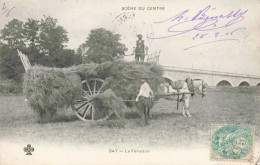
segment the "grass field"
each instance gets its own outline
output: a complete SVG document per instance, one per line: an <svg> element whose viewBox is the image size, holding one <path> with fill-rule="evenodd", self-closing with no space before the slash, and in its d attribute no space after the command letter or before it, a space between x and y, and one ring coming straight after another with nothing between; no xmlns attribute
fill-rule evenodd
<svg viewBox="0 0 260 165"><path fill-rule="evenodd" d="M149 121L150 125L144 127L140 126L140 118L136 113L132 112L126 114L126 119L121 121L116 120L99 123L87 123L77 119L70 109L56 122L42 124L38 122L37 116L24 100L24 96L0 96L0 107L1 111L0 118L0 140L10 139L14 142L20 142L29 141L30 143L42 141L58 143L62 144L67 143L93 145L122 145L155 146L175 147L182 146L186 146L194 144L198 144L209 145L210 129L211 124L227 124L256 125L256 141L259 141L260 129L260 87L222 88L209 89L208 95L203 100L197 95L191 101L190 111L193 117L189 118L183 117L181 110L176 111L176 102L169 101L162 99L153 107L152 111L153 119Z"/></svg>

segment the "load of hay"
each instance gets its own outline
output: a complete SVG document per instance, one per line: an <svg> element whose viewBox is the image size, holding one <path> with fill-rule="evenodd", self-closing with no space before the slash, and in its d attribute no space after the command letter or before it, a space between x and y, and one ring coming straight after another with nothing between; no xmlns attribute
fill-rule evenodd
<svg viewBox="0 0 260 165"><path fill-rule="evenodd" d="M81 81L79 76L73 73L65 72L61 69L42 67L35 66L28 70L28 71L24 78L24 92L29 103L33 110L39 114L40 119L45 121L51 120L56 117L57 112L68 108L73 100L77 97L76 96L82 93L81 85Z"/></svg>
<svg viewBox="0 0 260 165"><path fill-rule="evenodd" d="M114 92L110 89L108 89L103 93L96 95L91 99L91 103L95 106L96 111L95 112L95 119L98 118L103 118L109 115L110 114L115 114L117 118L124 118L124 113L126 110L126 106L123 101L122 98L117 97Z"/></svg>
<svg viewBox="0 0 260 165"><path fill-rule="evenodd" d="M82 96L83 94L81 81L90 79L91 78L100 78L106 81L102 94L97 95L93 102L98 109L100 117L109 111L113 110L117 116L121 116L124 108L123 103L130 107L133 106L133 102L123 102L123 100L134 100L139 91L141 83L141 78L145 78L150 85L153 91L157 91L160 83L164 81L161 67L157 65L148 63L141 63L129 62L118 60L119 61L108 62L97 64L94 63L84 64L67 68L51 68L36 66L30 68L25 76L24 87L24 92L32 108L39 114L40 118L52 118L58 112L66 110L71 105L72 101ZM112 90L104 92L104 91L108 89Z"/></svg>

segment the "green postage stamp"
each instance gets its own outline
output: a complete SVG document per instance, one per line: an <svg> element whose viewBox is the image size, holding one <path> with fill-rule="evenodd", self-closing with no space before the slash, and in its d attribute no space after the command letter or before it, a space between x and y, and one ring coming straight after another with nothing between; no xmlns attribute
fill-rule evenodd
<svg viewBox="0 0 260 165"><path fill-rule="evenodd" d="M212 125L211 140L211 160L236 161L245 161L249 162L253 161L254 155L254 126L248 126L228 125Z"/></svg>

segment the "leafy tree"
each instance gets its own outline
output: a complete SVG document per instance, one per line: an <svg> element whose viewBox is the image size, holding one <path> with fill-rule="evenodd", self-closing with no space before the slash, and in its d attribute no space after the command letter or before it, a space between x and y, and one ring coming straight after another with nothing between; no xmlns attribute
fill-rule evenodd
<svg viewBox="0 0 260 165"><path fill-rule="evenodd" d="M77 53L80 57L81 55L82 63L87 63L86 59L87 55L87 51L88 49L85 43L81 44L77 50Z"/></svg>
<svg viewBox="0 0 260 165"><path fill-rule="evenodd" d="M65 47L64 43L68 42L67 32L62 26L58 26L57 23L58 22L57 19L51 18L50 16L46 17L45 15L43 20L42 18L40 22L40 26L39 43L40 49L45 55L49 55L51 56L56 54L57 52Z"/></svg>
<svg viewBox="0 0 260 165"><path fill-rule="evenodd" d="M58 25L58 20L53 18L44 16L44 18L40 20L29 19L24 23L21 21L14 19L7 24L1 32L0 41L0 73L6 78L15 80L19 82L22 77L22 73L24 73L24 69L17 53L17 49L21 50L21 51L27 55L32 65L36 64L40 64L45 66L58 67L67 67L72 65L81 63L81 56L74 51L69 49L65 49L65 43L68 42L67 31L63 27Z"/></svg>
<svg viewBox="0 0 260 165"><path fill-rule="evenodd" d="M80 64L81 62L81 57L78 53L77 55L74 50L66 49L62 50L60 50L55 57L53 61L52 65L56 67L64 67L71 66L76 64Z"/></svg>
<svg viewBox="0 0 260 165"><path fill-rule="evenodd" d="M99 28L97 29L91 30L86 42L85 41L85 45L81 45L81 49L82 47L84 48L85 46L86 54L86 59L85 57L86 62L90 62L90 61L98 63L101 63L107 61L111 61L117 59L119 59L123 57L127 49L124 44L120 43L120 35L118 34L114 34L110 31L103 28Z"/></svg>
<svg viewBox="0 0 260 165"><path fill-rule="evenodd" d="M7 45L11 48L21 48L25 47L24 41L25 39L23 33L23 22L18 20L19 19L14 19L8 23L4 28L5 29L1 30L1 35L0 39L1 39L7 42Z"/></svg>
<svg viewBox="0 0 260 165"><path fill-rule="evenodd" d="M22 73L24 73L24 69L21 62L19 57L18 56L17 50L15 49L10 48L8 45L2 45L1 49L0 50L0 70L3 77L8 79L12 79L16 81L16 82L20 82L22 79Z"/></svg>
<svg viewBox="0 0 260 165"><path fill-rule="evenodd" d="M39 21L38 20L28 19L24 26L24 31L26 39L29 44L29 48L28 55L33 64L35 63L45 65L43 66L58 67L65 67L73 65L75 54L73 50L66 49L64 44L68 41L67 32L62 26L57 25L58 23L57 19L51 18L53 17L48 17L44 16L44 18Z"/></svg>
<svg viewBox="0 0 260 165"><path fill-rule="evenodd" d="M36 48L36 46L39 41L39 37L38 32L39 34L40 25L38 20L31 19L29 18L27 22L26 21L23 27L23 33L27 42L29 45L29 47Z"/></svg>
<svg viewBox="0 0 260 165"><path fill-rule="evenodd" d="M44 62L44 54L42 53L40 53L39 42L40 24L38 20L31 19L29 18L24 24L23 28L23 32L25 39L26 44L27 46L27 50L23 53L27 54L30 61L32 65L37 64L43 64Z"/></svg>
<svg viewBox="0 0 260 165"><path fill-rule="evenodd" d="M0 57L0 71L3 77L5 78L12 79L18 82L21 81L22 76L21 72L22 74L24 71L22 64L19 58L17 53L17 49L19 49L23 51L27 48L24 42L25 38L23 34L23 22L18 20L19 19L14 19L8 23L1 31L1 35L0 40L1 38Z"/></svg>

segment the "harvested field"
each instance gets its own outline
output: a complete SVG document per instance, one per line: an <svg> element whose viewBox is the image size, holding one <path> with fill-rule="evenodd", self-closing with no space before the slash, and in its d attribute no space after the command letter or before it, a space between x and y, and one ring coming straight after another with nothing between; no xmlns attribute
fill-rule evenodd
<svg viewBox="0 0 260 165"><path fill-rule="evenodd" d="M40 124L37 120L37 115L32 111L24 100L25 96L0 96L1 105L0 126L0 141L12 141L12 143L25 144L29 143L34 144L41 144L39 143L72 146L102 147L104 147L107 153L111 146L115 147L122 146L134 146L137 148L145 148L154 151L153 148L164 147L168 149L184 148L191 148L196 149L196 146L203 146L209 149L210 141L210 128L211 124L228 124L251 125L255 125L255 144L259 146L260 138L260 87L243 87L239 88L219 88L209 89L208 95L202 100L197 94L191 101L191 106L190 111L193 116L192 118L187 118L182 116L181 110L176 111L176 103L162 99L153 107L152 111L153 119L149 121L151 125L143 127L139 124L140 119L137 114L129 110L126 114L126 120L115 120L98 123L88 123L78 120L69 108L65 115L60 117L57 122Z"/></svg>
<svg viewBox="0 0 260 165"><path fill-rule="evenodd" d="M193 118L186 118L182 116L181 110L176 111L176 103L162 99L153 107L152 112L153 118L150 122L150 126L142 127L139 124L139 116L132 111L128 110L125 121L120 121L116 120L99 123L87 123L77 119L70 109L54 123L39 124L36 116L24 100L24 96L1 96L1 113L0 118L1 138L7 138L12 137L13 139L20 140L28 139L35 140L43 139L47 141L68 142L74 141L79 143L84 141L85 144L102 143L110 144L119 143L131 143L151 145L181 145L189 143L198 142L206 143L210 129L210 125L215 123L224 124L243 124L256 125L256 132L259 137L260 129L260 124L258 119L260 118L260 88L256 87L251 87L247 88L221 88L211 89L203 101L197 94L191 101L191 106L190 110Z"/></svg>

